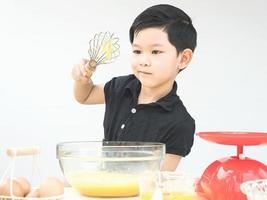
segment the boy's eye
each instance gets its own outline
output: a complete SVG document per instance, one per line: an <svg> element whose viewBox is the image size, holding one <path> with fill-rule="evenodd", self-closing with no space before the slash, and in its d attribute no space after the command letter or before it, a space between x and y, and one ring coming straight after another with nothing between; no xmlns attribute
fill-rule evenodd
<svg viewBox="0 0 267 200"><path fill-rule="evenodd" d="M159 54L163 52L158 50L154 50L153 49L152 54Z"/></svg>
<svg viewBox="0 0 267 200"><path fill-rule="evenodd" d="M141 51L139 50L133 50L133 53L136 54L141 54Z"/></svg>

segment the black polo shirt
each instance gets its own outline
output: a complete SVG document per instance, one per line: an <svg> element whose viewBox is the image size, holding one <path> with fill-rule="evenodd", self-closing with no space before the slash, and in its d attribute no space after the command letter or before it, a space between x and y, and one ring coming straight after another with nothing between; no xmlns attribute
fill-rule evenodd
<svg viewBox="0 0 267 200"><path fill-rule="evenodd" d="M190 151L194 140L195 124L194 119L190 116L182 102L176 93L177 85L175 81L172 89L169 94L155 102L147 104L138 104L138 98L141 87L140 81L133 75L126 76L116 77L105 84L104 88L106 107L104 121L104 140L111 141L133 141L156 142L166 143L166 153L174 154L182 156L186 156Z"/></svg>

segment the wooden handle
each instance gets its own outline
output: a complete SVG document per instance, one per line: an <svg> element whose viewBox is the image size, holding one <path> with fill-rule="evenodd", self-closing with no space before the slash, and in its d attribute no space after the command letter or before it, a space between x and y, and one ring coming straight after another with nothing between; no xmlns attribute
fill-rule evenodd
<svg viewBox="0 0 267 200"><path fill-rule="evenodd" d="M87 70L86 68L86 75L88 78L92 78L91 77L94 71L88 68Z"/></svg>
<svg viewBox="0 0 267 200"><path fill-rule="evenodd" d="M35 155L39 154L40 152L40 148L38 147L23 147L21 148L8 148L6 152L8 156L12 157L19 156Z"/></svg>
<svg viewBox="0 0 267 200"><path fill-rule="evenodd" d="M88 67L84 70L86 70L86 74L88 78L90 78L96 69L97 63L95 60L91 59L88 64Z"/></svg>

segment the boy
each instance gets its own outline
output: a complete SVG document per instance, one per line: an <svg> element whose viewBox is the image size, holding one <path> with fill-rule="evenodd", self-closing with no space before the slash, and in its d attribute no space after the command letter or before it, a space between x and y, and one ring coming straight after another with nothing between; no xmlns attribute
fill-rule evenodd
<svg viewBox="0 0 267 200"><path fill-rule="evenodd" d="M132 65L133 75L115 77L104 85L94 85L90 77L86 76L85 70L88 66L88 60L83 59L80 65L75 65L72 71L72 75L75 81L74 88L75 99L82 104L96 104L105 103L106 107L104 121L104 130L105 140L122 141L133 141L160 142L166 144L166 155L161 170L170 171L174 171L182 158L189 153L193 144L195 128L194 120L187 111L182 102L176 94L177 86L175 79L178 73L187 67L191 60L196 46L196 40L197 34L195 29L189 16L180 9L170 5L163 4L150 7L141 13L134 21L130 29L130 41L132 45Z"/></svg>

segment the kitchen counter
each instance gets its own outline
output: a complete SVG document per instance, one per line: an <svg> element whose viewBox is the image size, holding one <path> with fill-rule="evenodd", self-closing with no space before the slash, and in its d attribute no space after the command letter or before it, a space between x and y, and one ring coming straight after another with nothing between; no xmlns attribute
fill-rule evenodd
<svg viewBox="0 0 267 200"><path fill-rule="evenodd" d="M80 195L80 194L70 187L66 187L65 189L64 200L139 200L139 198L137 197L119 198L102 198L86 197Z"/></svg>

